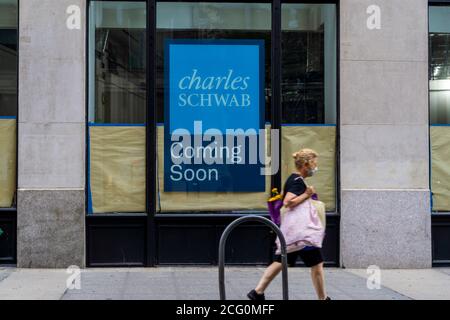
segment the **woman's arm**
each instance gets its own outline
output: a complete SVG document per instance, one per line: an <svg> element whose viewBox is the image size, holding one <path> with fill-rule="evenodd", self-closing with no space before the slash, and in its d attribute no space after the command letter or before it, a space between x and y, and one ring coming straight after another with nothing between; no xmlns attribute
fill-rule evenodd
<svg viewBox="0 0 450 320"><path fill-rule="evenodd" d="M306 191L302 194L297 196L296 194L289 192L285 196L283 204L286 206L284 207L290 208L294 207L302 203L313 195L315 192L313 187L308 187Z"/></svg>

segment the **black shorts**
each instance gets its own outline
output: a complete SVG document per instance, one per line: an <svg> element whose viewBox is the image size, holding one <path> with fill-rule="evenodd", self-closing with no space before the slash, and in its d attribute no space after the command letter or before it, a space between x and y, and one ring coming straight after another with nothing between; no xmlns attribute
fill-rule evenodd
<svg viewBox="0 0 450 320"><path fill-rule="evenodd" d="M323 262L321 251L318 247L313 249L296 251L291 253L288 253L287 258L288 262L288 266L291 267L295 266L296 261L299 256L307 267L312 267L317 265ZM275 259L274 261L281 263L281 255L275 255Z"/></svg>

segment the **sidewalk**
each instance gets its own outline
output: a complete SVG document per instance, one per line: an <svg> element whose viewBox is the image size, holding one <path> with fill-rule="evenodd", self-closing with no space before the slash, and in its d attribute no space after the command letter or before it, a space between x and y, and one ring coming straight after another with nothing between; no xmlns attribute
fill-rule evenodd
<svg viewBox="0 0 450 320"><path fill-rule="evenodd" d="M81 271L81 289L66 290L66 281L69 276L65 270L55 270L0 268L0 300L8 299L83 300L119 300L123 299L178 300L215 300L219 298L218 287L218 267L161 267L159 268L115 269L85 269ZM367 277L366 270L354 270L326 268L326 281L328 293L334 300L395 300L418 299L450 299L450 269L404 270L381 270L381 289L371 290L367 289ZM227 300L246 300L246 293L255 286L265 268L247 267L226 267L226 282ZM315 296L308 269L298 268L289 268L289 288L291 300L313 300ZM280 274L266 292L267 299L280 300L282 295Z"/></svg>

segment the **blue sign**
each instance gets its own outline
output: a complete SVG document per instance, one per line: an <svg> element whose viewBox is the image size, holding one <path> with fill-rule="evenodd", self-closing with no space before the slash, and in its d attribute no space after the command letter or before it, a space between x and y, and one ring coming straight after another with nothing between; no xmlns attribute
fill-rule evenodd
<svg viewBox="0 0 450 320"><path fill-rule="evenodd" d="M164 191L205 192L263 192L265 188L265 178L262 172L265 156L264 111L265 107L264 84L264 40L167 40L165 46L165 138L164 167Z"/></svg>

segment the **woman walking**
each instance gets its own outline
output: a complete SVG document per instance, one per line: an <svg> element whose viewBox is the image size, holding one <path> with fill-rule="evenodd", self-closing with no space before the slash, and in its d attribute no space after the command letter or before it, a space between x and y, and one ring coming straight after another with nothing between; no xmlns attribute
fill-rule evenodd
<svg viewBox="0 0 450 320"><path fill-rule="evenodd" d="M317 163L318 159L318 155L314 150L308 149L303 149L293 154L296 170L286 181L283 190L283 203L285 208L287 208L286 215L292 214L296 207L306 203L315 193L314 187L306 185L304 179L312 176L317 172L318 168ZM324 276L323 261L321 250L321 239L320 244L315 246L311 242L309 246L307 241L298 241L304 245L295 244L293 250L288 244L288 251L287 260L290 267L294 266L298 256L302 259L305 265L311 269L311 276L313 284L319 300L330 300L326 293ZM282 271L281 254L277 254L273 263L266 269L264 274L255 289L250 291L247 295L249 299L258 301L265 300L264 292L274 278ZM292 229L300 229L306 227L301 225L297 225ZM283 220L281 221L283 230ZM296 249L295 245L299 246Z"/></svg>

